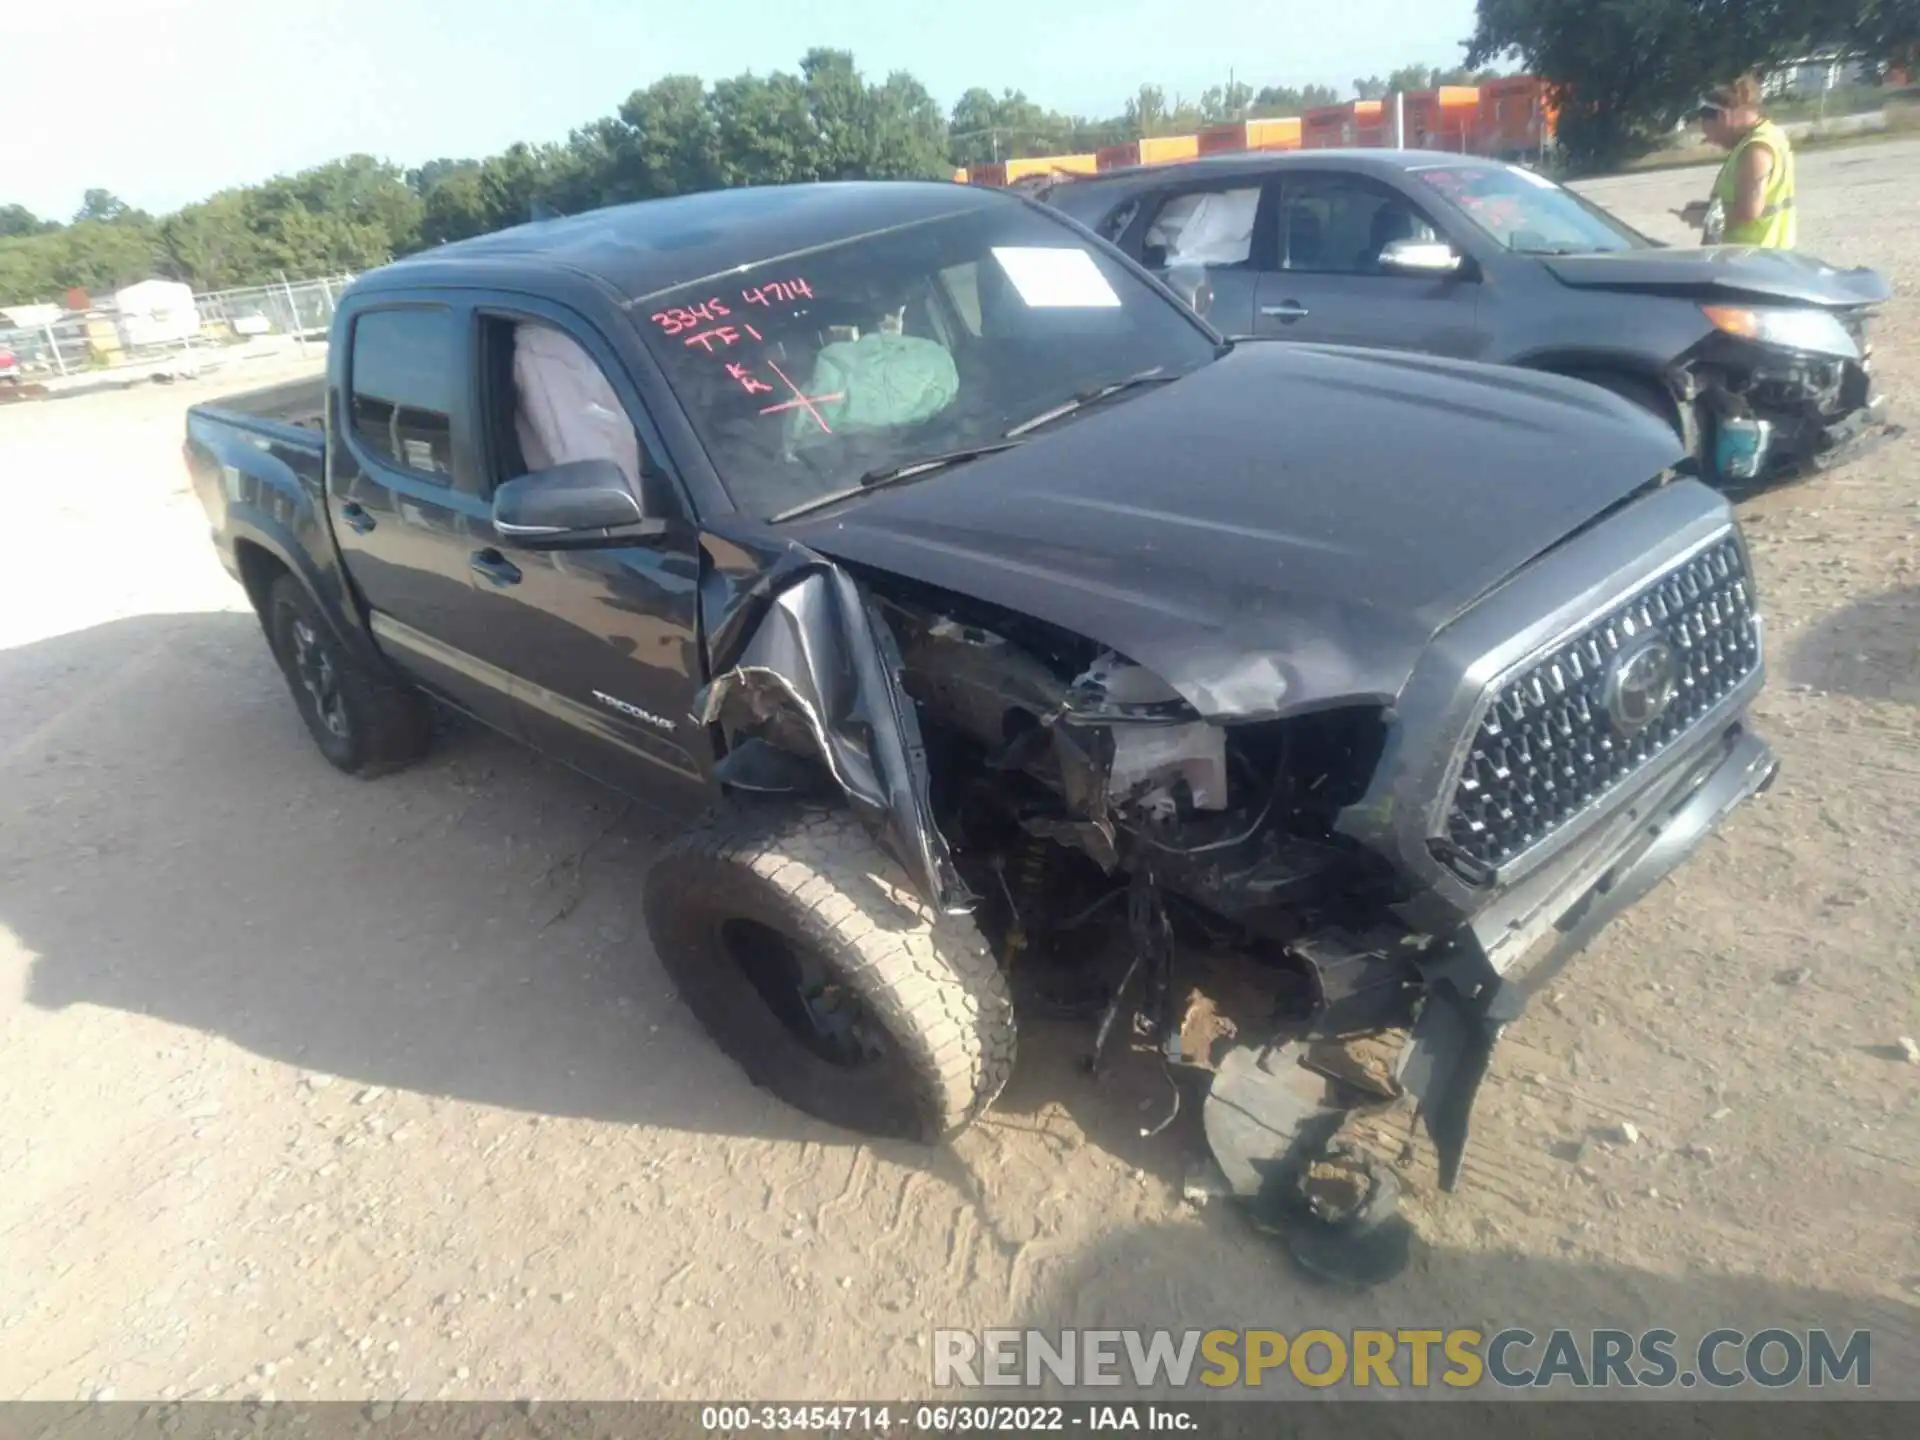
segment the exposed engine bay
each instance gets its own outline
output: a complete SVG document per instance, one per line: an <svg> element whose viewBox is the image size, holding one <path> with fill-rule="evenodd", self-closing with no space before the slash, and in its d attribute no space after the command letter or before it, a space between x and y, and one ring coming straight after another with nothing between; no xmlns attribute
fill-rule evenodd
<svg viewBox="0 0 1920 1440"><path fill-rule="evenodd" d="M1344 1150L1348 1204L1307 1195L1305 1155L1325 1156L1348 1112L1369 1112L1400 1097L1391 1066L1424 990L1414 956L1421 942L1380 921L1399 894L1391 866L1333 831L1336 814L1363 794L1385 741L1384 718L1375 707L1348 707L1241 725L1210 724L1163 681L1125 657L1022 616L890 579L883 596L829 566L778 593L734 668L709 687L703 717L730 733L720 778L741 789L777 793L806 787L793 758L814 749L858 805L864 780L877 824L906 786L930 807L933 837L922 851L954 908L968 907L1002 960L1021 1006L1092 1025L1086 1067L1098 1074L1121 1046L1158 1053L1172 1082L1159 1131L1226 1061L1224 1089L1276 1091L1206 1124L1215 1164L1198 1184L1260 1202L1279 1222L1319 1204L1380 1232L1395 1181L1358 1150ZM891 659L907 698L905 749L926 781L889 783L882 736L858 756L845 740L862 705L807 643L808 615L838 611L844 626L861 598L876 646ZM1279 1195L1263 1162L1297 1149ZM817 682L801 688L790 681L811 663Z"/></svg>
<svg viewBox="0 0 1920 1440"><path fill-rule="evenodd" d="M1873 393L1871 353L1862 312L1842 312L1838 318L1861 351L1857 359L1737 343L1717 334L1684 357L1667 376L1668 388L1683 401L1680 415L1689 449L1707 462L1709 475L1721 482L1744 483L1809 467L1818 470L1901 432L1887 422L1885 397Z"/></svg>

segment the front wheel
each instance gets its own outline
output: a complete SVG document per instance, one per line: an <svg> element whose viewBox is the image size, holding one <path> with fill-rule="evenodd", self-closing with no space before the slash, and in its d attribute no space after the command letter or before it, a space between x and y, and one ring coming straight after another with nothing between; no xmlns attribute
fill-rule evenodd
<svg viewBox="0 0 1920 1440"><path fill-rule="evenodd" d="M859 1132L940 1142L970 1124L996 1098L1011 1072L1016 1045L1013 1012L1003 975L972 919L931 913L853 815L841 810L751 804L723 806L667 849L647 876L645 908L655 949L682 997L720 1047L759 1085L807 1114Z"/></svg>
<svg viewBox="0 0 1920 1440"><path fill-rule="evenodd" d="M343 772L365 777L397 769L419 758L427 748L432 726L425 698L378 673L344 648L302 585L291 575L283 575L272 585L267 598L267 628L275 654L303 720L324 758Z"/></svg>
<svg viewBox="0 0 1920 1440"><path fill-rule="evenodd" d="M1669 426L1684 443L1687 437L1675 397L1667 386L1649 377L1613 371L1574 372L1570 377L1598 386L1632 403Z"/></svg>

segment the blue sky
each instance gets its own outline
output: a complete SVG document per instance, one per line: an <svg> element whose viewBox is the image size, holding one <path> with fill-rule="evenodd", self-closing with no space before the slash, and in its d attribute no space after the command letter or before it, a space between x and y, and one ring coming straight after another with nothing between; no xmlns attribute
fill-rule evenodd
<svg viewBox="0 0 1920 1440"><path fill-rule="evenodd" d="M99 0L64 7L13 0L0 27L7 123L0 147L0 199L64 219L92 185L159 212L218 190L362 150L411 164L440 155L484 155L518 139L561 140L571 126L610 112L627 94L670 72L715 77L790 68L815 43L850 49L870 76L909 69L947 106L969 85L1019 88L1049 107L1092 114L1115 114L1141 82L1191 94L1234 75L1250 83L1334 83L1412 63L1456 64L1472 26L1473 0L1215 0L1191 7L1160 0L685 0Z"/></svg>

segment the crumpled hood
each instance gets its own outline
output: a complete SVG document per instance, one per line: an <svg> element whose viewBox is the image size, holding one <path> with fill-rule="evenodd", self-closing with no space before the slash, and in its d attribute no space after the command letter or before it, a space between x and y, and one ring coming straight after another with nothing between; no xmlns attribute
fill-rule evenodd
<svg viewBox="0 0 1920 1440"><path fill-rule="evenodd" d="M839 562L895 573L1037 618L1100 643L1155 671L1208 718L1255 720L1352 701L1390 701L1434 633L1492 587L1678 462L1682 448L1669 429L1607 391L1531 372L1327 347L1252 342L1192 376L1036 432L1025 445L884 490L781 528L793 539Z"/></svg>
<svg viewBox="0 0 1920 1440"><path fill-rule="evenodd" d="M1868 268L1841 270L1799 252L1736 246L1656 248L1611 253L1548 257L1544 263L1555 277L1568 286L1649 292L1682 291L1836 307L1883 303L1892 293L1886 278Z"/></svg>

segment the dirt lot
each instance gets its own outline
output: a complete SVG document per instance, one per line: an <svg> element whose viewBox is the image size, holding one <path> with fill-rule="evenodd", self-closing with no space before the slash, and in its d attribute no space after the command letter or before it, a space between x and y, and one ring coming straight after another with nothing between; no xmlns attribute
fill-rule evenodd
<svg viewBox="0 0 1920 1440"><path fill-rule="evenodd" d="M636 882L658 835L585 782L483 735L456 734L419 770L365 785L329 771L303 733L239 592L216 566L179 465L182 405L233 385L209 381L0 410L0 481L11 537L0 605L0 1396L885 1397L928 1391L931 1325L1458 1325L1873 1326L1877 1391L1920 1396L1920 1072L1896 1046L1920 1028L1920 443L1908 437L1849 470L1743 505L1772 618L1774 679L1761 716L1786 761L1782 783L1574 967L1499 1056L1461 1194L1436 1198L1418 1170L1414 1210L1430 1248L1402 1279L1360 1298L1312 1289L1233 1214L1182 1205L1180 1134L1140 1139L1162 1095L1151 1071L1096 1091L1074 1073L1078 1036L1029 1030L1012 1093L952 1154L854 1143L751 1090L670 995L639 923ZM1805 159L1807 248L1893 273L1901 292L1878 331L1885 386L1906 416L1920 411L1920 145L1888 144ZM1594 186L1607 203L1672 239L1663 211L1705 191L1704 174L1673 171ZM1578 1142L1624 1120L1638 1144Z"/></svg>

